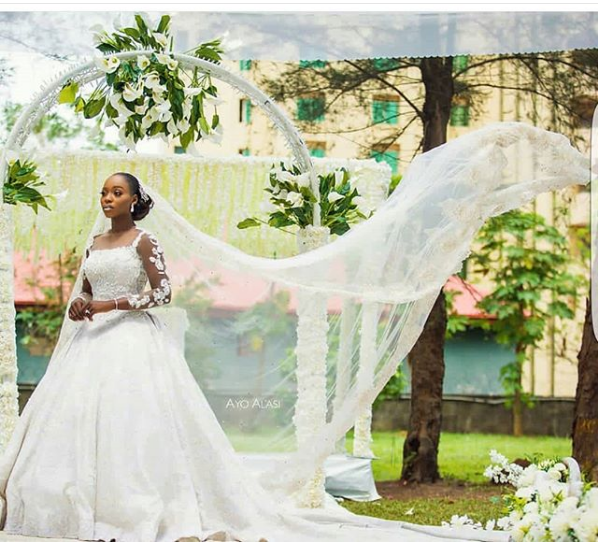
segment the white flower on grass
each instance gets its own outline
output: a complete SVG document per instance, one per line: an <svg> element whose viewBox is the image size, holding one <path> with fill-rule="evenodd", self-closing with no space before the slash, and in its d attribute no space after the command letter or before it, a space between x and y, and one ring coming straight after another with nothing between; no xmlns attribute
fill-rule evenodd
<svg viewBox="0 0 598 542"><path fill-rule="evenodd" d="M136 59L137 60L137 64L140 69L144 70L150 65L150 61L148 57L144 55L138 55Z"/></svg>
<svg viewBox="0 0 598 542"><path fill-rule="evenodd" d="M153 36L157 42L157 43L163 47L167 47L168 43L168 38L165 34L161 33L153 32Z"/></svg>
<svg viewBox="0 0 598 542"><path fill-rule="evenodd" d="M332 203L339 200L344 199L344 197L343 195L338 193L339 192L331 192L328 196L328 200L331 204Z"/></svg>
<svg viewBox="0 0 598 542"><path fill-rule="evenodd" d="M178 65L178 61L175 60L169 56L170 55L164 54L156 53L156 57L158 61L162 64L167 66L169 70L175 70Z"/></svg>
<svg viewBox="0 0 598 542"><path fill-rule="evenodd" d="M118 68L120 64L120 60L113 55L108 57L97 57L95 61L96 66L101 70L106 73L111 73L115 72Z"/></svg>
<svg viewBox="0 0 598 542"><path fill-rule="evenodd" d="M151 72L144 76L143 80L143 84L146 88L153 89L156 87L160 86L160 77L158 73L156 72Z"/></svg>
<svg viewBox="0 0 598 542"><path fill-rule="evenodd" d="M122 94L124 100L128 102L132 102L136 100L143 95L143 88L137 88L133 87L130 83L125 83L124 90Z"/></svg>

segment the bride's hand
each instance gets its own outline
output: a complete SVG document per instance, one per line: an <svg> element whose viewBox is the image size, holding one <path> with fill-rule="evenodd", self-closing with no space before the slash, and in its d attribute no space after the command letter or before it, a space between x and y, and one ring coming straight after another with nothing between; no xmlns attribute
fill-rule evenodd
<svg viewBox="0 0 598 542"><path fill-rule="evenodd" d="M92 300L87 302L83 308L82 312L85 318L86 316L91 321L93 321L93 315L96 314L108 312L114 309L115 307L114 301L110 300Z"/></svg>
<svg viewBox="0 0 598 542"><path fill-rule="evenodd" d="M68 315L70 319L75 321L84 320L85 316L84 314L84 310L88 302L80 298L76 298L71 304L69 308Z"/></svg>

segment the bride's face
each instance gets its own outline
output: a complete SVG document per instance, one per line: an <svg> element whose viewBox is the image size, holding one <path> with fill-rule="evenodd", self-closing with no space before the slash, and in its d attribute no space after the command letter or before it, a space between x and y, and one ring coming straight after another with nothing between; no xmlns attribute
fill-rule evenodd
<svg viewBox="0 0 598 542"><path fill-rule="evenodd" d="M130 208L133 203L137 201L137 196L131 194L130 188L126 179L119 175L113 175L106 180L102 189L100 203L103 210L106 216L112 218L125 214L131 214Z"/></svg>

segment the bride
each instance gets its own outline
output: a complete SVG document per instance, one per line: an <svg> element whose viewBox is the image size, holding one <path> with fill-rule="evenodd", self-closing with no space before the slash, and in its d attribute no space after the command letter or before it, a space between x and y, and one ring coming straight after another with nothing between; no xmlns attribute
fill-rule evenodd
<svg viewBox="0 0 598 542"><path fill-rule="evenodd" d="M323 248L281 261L252 257L198 231L177 214L160 195L123 171L107 177L100 194L101 213L90 235L63 329L47 370L24 409L0 462L0 526L6 534L123 542L174 542L178 540L235 540L245 542L362 541L508 540L508 533L418 525L354 515L330 499L325 508L312 510L291 506L243 465L191 372L184 355L160 315L160 306L172 303L174 289L159 233L181 239L179 247L212 262L228 260L229 265L300 286L354 288L382 303L393 294L395 303L409 305L411 312L394 328L396 356L382 367L389 375L417 338L444 278L464 258L471 237L485 218L526 202L541 191L585 181L585 162L564 137L514 123L504 123L493 132L483 129L416 159L396 191L371 219ZM388 379L380 370L379 379L369 386L356 385L332 420L297 457L284 478L288 487L312 473L310 466L327 453L364 403L368 405ZM534 153L545 153L547 140L553 144L543 170L526 183L505 185L487 167L493 160L504 167L501 147L524 138L533 143ZM343 263L354 267L372 254L372 235L386 235L385 253L377 252L382 271L373 279L357 272L333 276L326 272ZM439 248L406 254L405 248L419 235L431 235ZM406 220L403 206L408 199L411 211L409 237L387 235L398 230L396 219ZM136 226L151 215L156 202L162 213L160 232ZM452 163L431 193L423 181L448 162ZM447 243L439 233L454 234L457 227L460 244ZM444 185L450 190L450 206L439 196ZM436 228L429 209L441 205ZM111 229L94 236L107 218ZM480 173L472 184L471 168ZM455 213L455 209L467 209L468 215ZM494 200L482 200L493 190ZM400 255L405 266L396 266ZM430 260L428 270L421 259ZM459 191L458 180L467 188Z"/></svg>

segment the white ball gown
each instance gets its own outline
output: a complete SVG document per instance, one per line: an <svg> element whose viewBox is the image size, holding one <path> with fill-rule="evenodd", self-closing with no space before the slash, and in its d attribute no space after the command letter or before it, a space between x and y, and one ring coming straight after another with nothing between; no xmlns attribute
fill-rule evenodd
<svg viewBox="0 0 598 542"><path fill-rule="evenodd" d="M241 462L187 365L185 357L160 318L144 309L169 302L170 284L161 247L153 233L139 228L134 243L112 248L91 248L82 266L97 301L127 296L135 309L109 311L84 321L67 349L52 362L25 407L0 462L1 538L13 534L45 537L126 542L173 542L185 536L202 540L238 540L243 542L372 541L506 540L506 534L423 526L354 515L336 504L324 510L299 510L279 503L259 483ZM143 236L152 243L150 254L139 249ZM149 277L153 289L143 292Z"/></svg>

